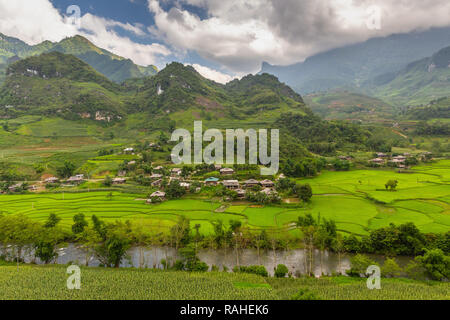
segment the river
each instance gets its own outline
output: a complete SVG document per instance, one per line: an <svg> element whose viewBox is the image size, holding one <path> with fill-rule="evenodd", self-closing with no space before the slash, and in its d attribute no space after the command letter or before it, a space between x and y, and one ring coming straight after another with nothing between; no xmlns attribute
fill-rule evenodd
<svg viewBox="0 0 450 320"><path fill-rule="evenodd" d="M283 264L287 266L290 272L294 275L305 274L306 267L305 250L298 249L296 250L282 251L262 250L259 255L256 249L245 249L241 250L238 259L233 249L223 250L202 249L197 253L200 260L206 263L210 266L216 265L221 271L225 265L231 271L238 263L243 266L254 265L261 265L265 266L268 272L273 276L274 268L279 264ZM127 267L162 268L161 259L172 259L175 254L175 249L167 247L151 247L147 248L133 247L127 252L127 258L123 259L120 267ZM323 274L330 275L338 272L343 273L350 268L350 254L342 255L339 269L339 258L337 254L332 252L324 251L321 258L320 250L315 250L313 268L316 276ZM58 264L66 264L73 263L79 265L85 265L86 258L84 252L75 245L70 244L66 247L58 250L59 255L55 262ZM411 260L411 257L396 257L396 261L403 267ZM378 255L367 255L376 262L382 263L385 257ZM99 266L100 262L95 258L91 258L89 262L89 266ZM30 263L33 259L32 254L25 255L25 262ZM41 263L37 258L37 264Z"/></svg>

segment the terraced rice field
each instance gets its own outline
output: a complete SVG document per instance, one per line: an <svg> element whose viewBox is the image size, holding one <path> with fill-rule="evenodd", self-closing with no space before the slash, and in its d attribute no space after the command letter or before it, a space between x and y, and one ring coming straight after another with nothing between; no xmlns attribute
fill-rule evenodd
<svg viewBox="0 0 450 320"><path fill-rule="evenodd" d="M324 172L319 177L300 181L310 183L314 191L314 195L310 204L303 206L296 204L277 206L258 206L242 203L230 205L208 200L190 199L174 200L155 205L146 205L143 195L114 192L110 198L108 192L63 193L52 194L6 195L0 196L0 212L4 214L23 214L39 221L45 220L51 212L60 216L65 227L70 228L73 216L82 212L88 217L95 215L107 221L124 220L133 220L152 228L166 230L175 223L179 215L184 215L190 218L193 225L200 224L202 233L208 234L213 232L211 221L222 220L225 224L232 220L239 220L253 229L265 229L282 235L298 233L292 226L299 216L311 211L313 216L336 220L339 231L361 235L367 234L371 230L386 226L392 223L399 224L413 221L424 232L446 232L450 230L450 185L446 181L447 173L450 169L450 161L444 161L430 167L424 166L415 168L416 173L395 173L391 171L364 170L345 172ZM384 191L384 185L389 178L399 180L397 192Z"/></svg>

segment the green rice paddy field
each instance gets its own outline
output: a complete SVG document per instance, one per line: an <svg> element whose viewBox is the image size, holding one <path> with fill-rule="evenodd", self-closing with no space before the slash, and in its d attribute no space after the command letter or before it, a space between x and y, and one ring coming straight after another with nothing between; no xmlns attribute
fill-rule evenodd
<svg viewBox="0 0 450 320"><path fill-rule="evenodd" d="M44 221L51 212L59 215L65 227L70 228L73 215L83 213L88 217L94 214L101 218L109 221L129 219L153 228L164 230L172 226L180 214L191 218L192 224L201 224L201 230L204 234L213 233L211 221L222 220L226 223L230 220L239 220L253 229L267 229L276 233L285 234L298 232L292 225L300 215L310 212L315 216L336 220L339 231L361 235L365 235L371 230L386 226L392 223L399 224L413 221L422 232L446 232L450 230L450 161L446 160L430 165L424 165L414 168L414 173L397 173L392 171L370 170L360 170L345 172L324 172L316 178L300 180L301 183L310 183L314 193L311 203L306 206L295 204L288 204L277 206L256 206L245 202L226 205L217 201L198 199L188 199L174 200L155 205L146 205L143 195L114 192L110 198L108 192L60 193L49 194L9 195L0 195L0 212L4 214L23 214L37 220ZM398 180L398 190L394 192L385 191L384 184L391 179Z"/></svg>
<svg viewBox="0 0 450 320"><path fill-rule="evenodd" d="M382 279L380 290L368 290L365 279L342 277L316 279L312 278L288 279L264 278L257 275L213 272L207 273L167 272L151 270L88 268L81 268L81 290L67 290L66 283L68 277L65 266L21 266L18 271L15 266L0 266L0 300L36 299L49 300L100 300L105 299L146 300L270 300L289 299L301 289L309 289L318 299L343 300L353 299L364 300L389 300L393 299L404 300L410 299L419 300L428 300L449 299L450 287L447 283L430 282L426 283L404 279Z"/></svg>

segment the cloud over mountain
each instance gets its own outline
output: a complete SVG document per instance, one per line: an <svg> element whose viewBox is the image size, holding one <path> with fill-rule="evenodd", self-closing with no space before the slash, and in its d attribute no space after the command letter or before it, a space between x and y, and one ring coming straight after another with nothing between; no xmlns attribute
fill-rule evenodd
<svg viewBox="0 0 450 320"><path fill-rule="evenodd" d="M313 54L344 45L364 41L375 36L386 36L390 34L450 25L450 2L446 0L412 0L408 1L372 0L246 0L179 0L167 10L163 4L168 1L148 0L148 7L155 17L155 25L148 29L168 44L180 50L194 50L204 58L221 64L237 73L255 72L263 60L276 64L287 64L300 61ZM191 10L186 9L183 5L195 6L207 11L207 18L202 18ZM376 28L377 19L380 23L380 29Z"/></svg>

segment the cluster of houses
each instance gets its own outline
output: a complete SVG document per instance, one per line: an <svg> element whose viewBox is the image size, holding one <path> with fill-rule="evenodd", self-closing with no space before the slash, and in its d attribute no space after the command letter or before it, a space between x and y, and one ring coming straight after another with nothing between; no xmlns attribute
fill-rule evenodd
<svg viewBox="0 0 450 320"><path fill-rule="evenodd" d="M12 185L8 187L9 192L16 192L21 191L25 189L24 187L24 183L18 183L13 185ZM29 185L31 186L27 186L26 189L30 191L35 191L37 190L37 186L33 185ZM2 191L1 193L3 193Z"/></svg>
<svg viewBox="0 0 450 320"><path fill-rule="evenodd" d="M257 186L263 188L260 192L264 193L268 195L273 195L277 192L274 190L275 184L272 180L267 180L259 181L254 179L250 179L245 181L241 184L238 180L225 180L221 182L222 185L226 188L237 192L238 198L244 198L246 193L245 189L249 189ZM219 178L212 177L205 180L205 186L215 186L219 184Z"/></svg>
<svg viewBox="0 0 450 320"><path fill-rule="evenodd" d="M376 153L377 157L373 159L369 160L369 163L373 165L382 166L389 164L393 166L397 167L401 169L407 169L408 167L406 163L406 160L413 156L409 153L404 153L401 155L391 157L387 154L385 153L380 152ZM430 157L432 153L428 152L426 152L420 155L422 160Z"/></svg>
<svg viewBox="0 0 450 320"><path fill-rule="evenodd" d="M392 164L397 167L402 168L406 168L406 165L405 165L407 157L411 156L409 155L411 154L405 153L402 155L396 156L391 158L388 154L380 152L379 152L375 154L377 155L377 157L373 159L369 160L369 161L372 165L383 166L389 163Z"/></svg>
<svg viewBox="0 0 450 320"><path fill-rule="evenodd" d="M72 176L65 180L65 182L69 185L78 185L84 182L85 181L85 177L84 174L77 174L79 175ZM56 177L50 177L44 180L45 185L46 184L55 184L60 182L60 179Z"/></svg>

